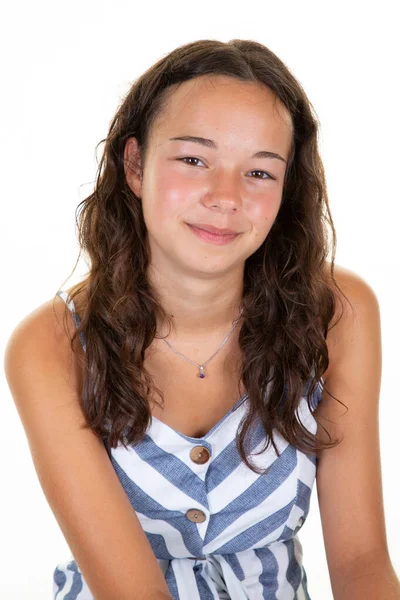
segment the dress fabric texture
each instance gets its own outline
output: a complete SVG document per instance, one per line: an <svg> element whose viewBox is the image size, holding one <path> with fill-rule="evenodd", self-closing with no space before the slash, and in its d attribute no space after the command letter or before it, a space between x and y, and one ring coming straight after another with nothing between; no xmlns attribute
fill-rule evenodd
<svg viewBox="0 0 400 600"><path fill-rule="evenodd" d="M305 454L291 445L275 430L274 437L280 456L276 454L272 445L258 456L250 456L251 462L268 471L260 476L245 466L236 448L235 439L239 425L246 413L248 399L246 393L205 436L198 438L183 435L153 416L143 441L126 449L120 445L108 453L114 469L135 511L154 553L174 600L311 600L307 588L307 576L302 562L303 550L297 534L308 514L317 465L316 454ZM95 600L74 558L71 554L68 559L56 566L53 575L53 600ZM304 392L296 416L309 431L316 433L317 425L313 412L320 401L322 388L320 383L312 397L310 412ZM260 422L249 436L249 449L253 455L265 445L265 434ZM66 302L77 327L80 322L73 303L66 291L60 290L56 293ZM199 449L207 459L200 464L193 459ZM202 522L192 522L196 511L206 517ZM86 344L81 331L80 340L86 352Z"/></svg>

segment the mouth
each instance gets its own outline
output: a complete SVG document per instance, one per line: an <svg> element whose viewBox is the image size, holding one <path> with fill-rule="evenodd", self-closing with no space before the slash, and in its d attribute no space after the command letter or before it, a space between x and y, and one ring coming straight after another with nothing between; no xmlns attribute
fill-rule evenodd
<svg viewBox="0 0 400 600"><path fill-rule="evenodd" d="M201 227L197 226L191 225L187 223L188 226L195 235L200 239L205 242L212 243L218 245L223 245L231 243L235 239L241 234L233 232L227 233L215 233L211 231L207 231ZM228 230L221 230L224 231L230 231Z"/></svg>
<svg viewBox="0 0 400 600"><path fill-rule="evenodd" d="M207 231L214 234L221 235L231 235L239 233L233 230L221 228L218 228L211 225L200 223L196 224L189 224L193 227Z"/></svg>

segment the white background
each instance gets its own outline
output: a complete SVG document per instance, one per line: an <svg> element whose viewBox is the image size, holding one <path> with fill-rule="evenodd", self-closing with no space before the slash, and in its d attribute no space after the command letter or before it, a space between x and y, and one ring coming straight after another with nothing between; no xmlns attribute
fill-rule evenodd
<svg viewBox="0 0 400 600"><path fill-rule="evenodd" d="M3 279L1 337L2 352L13 328L23 317L54 295L58 289L77 282L87 267L83 264L65 284L75 264L78 249L75 231L75 210L78 203L91 192L96 170L95 145L105 137L112 117L133 80L162 56L183 43L206 38L227 41L235 37L260 41L278 55L298 78L315 108L321 124L320 146L327 177L330 205L338 237L336 262L361 275L372 286L380 303L383 351L383 367L380 406L381 457L388 542L393 566L400 575L400 521L398 493L399 421L399 280L400 270L399 235L399 46L397 2L310 2L304 1L198 2L138 3L118 0L57 2L24 0L2 8L1 23L1 203L2 221L1 250ZM1 502L2 571L0 597L10 599L46 600L51 598L53 570L70 552L37 480L26 438L4 377L1 372L2 421L1 450L2 487ZM309 517L300 534L311 599L332 600L315 487Z"/></svg>

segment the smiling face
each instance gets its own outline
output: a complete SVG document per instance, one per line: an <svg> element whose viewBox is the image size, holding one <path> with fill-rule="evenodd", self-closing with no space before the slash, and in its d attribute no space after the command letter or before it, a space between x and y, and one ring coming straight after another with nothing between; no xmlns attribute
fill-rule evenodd
<svg viewBox="0 0 400 600"><path fill-rule="evenodd" d="M183 83L176 87L167 101L166 108L152 126L142 181L135 170L126 169L127 182L136 195L142 198L143 213L148 233L152 264L161 271L177 271L199 277L231 274L235 271L243 272L245 260L260 247L272 227L281 203L284 179L292 140L292 122L288 111L268 87L256 82L244 82L226 76L201 76ZM188 224L210 225L220 229L225 228L238 233L230 243L218 244L200 237ZM129 137L125 149L125 160L134 162L137 155L137 140ZM188 136L193 139L174 139Z"/></svg>

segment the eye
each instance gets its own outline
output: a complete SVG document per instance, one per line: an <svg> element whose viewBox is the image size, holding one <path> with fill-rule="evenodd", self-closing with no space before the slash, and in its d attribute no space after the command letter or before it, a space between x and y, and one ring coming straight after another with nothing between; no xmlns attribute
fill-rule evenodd
<svg viewBox="0 0 400 600"><path fill-rule="evenodd" d="M256 177L256 179L276 179L273 176L266 172L261 170L254 170L250 172L253 173L260 173L268 176L266 177Z"/></svg>
<svg viewBox="0 0 400 600"><path fill-rule="evenodd" d="M184 161L188 160L192 160L202 162L201 160L195 157L187 156L189 157L178 158L177 160L184 162ZM192 166L197 166L196 164L186 163L184 164L188 164Z"/></svg>

